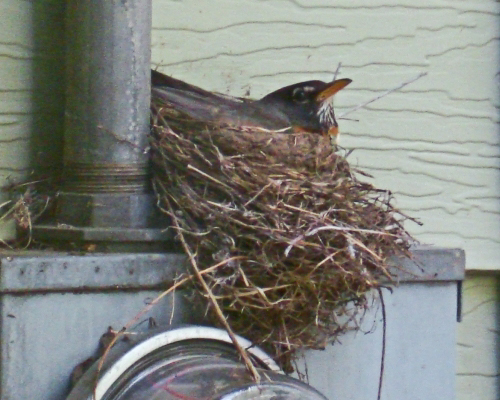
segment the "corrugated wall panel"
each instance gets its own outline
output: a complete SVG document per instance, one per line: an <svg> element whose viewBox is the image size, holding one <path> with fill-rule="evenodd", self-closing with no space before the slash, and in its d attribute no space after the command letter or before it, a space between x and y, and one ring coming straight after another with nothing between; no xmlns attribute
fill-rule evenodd
<svg viewBox="0 0 500 400"><path fill-rule="evenodd" d="M482 274L475 274L469 276L464 285L464 298L463 321L458 327L458 341L457 346L459 363L457 374L458 400L481 399L500 399L500 387L499 383L500 371L500 277L489 276Z"/></svg>

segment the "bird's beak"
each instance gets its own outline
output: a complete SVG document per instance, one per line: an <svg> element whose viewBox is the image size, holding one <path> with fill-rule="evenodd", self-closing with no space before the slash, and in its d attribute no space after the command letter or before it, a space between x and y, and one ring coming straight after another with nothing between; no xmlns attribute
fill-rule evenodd
<svg viewBox="0 0 500 400"><path fill-rule="evenodd" d="M322 102L330 98L345 87L352 82L352 80L347 78L343 79L336 80L328 84L327 87L317 94L316 99L317 102Z"/></svg>

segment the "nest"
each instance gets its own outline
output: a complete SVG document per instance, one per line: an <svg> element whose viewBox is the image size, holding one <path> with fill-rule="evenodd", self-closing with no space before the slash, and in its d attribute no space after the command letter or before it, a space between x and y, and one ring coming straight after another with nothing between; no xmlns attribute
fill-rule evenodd
<svg viewBox="0 0 500 400"><path fill-rule="evenodd" d="M303 348L321 348L352 327L352 323L368 306L367 293L392 279L388 264L391 256L406 256L412 240L402 225L406 217L393 207L391 194L357 178L363 172L352 169L345 157L332 146L328 137L314 134L293 134L240 127L220 127L189 118L159 100L153 100L152 150L154 185L160 206L176 223L178 233L183 235L201 270L218 264L203 277L233 330L272 352L284 370L290 370L294 352Z"/></svg>

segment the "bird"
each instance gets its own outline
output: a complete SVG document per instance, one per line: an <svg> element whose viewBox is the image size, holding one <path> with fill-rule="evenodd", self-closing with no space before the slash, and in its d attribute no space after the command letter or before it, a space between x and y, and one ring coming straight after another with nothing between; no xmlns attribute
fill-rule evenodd
<svg viewBox="0 0 500 400"><path fill-rule="evenodd" d="M318 80L305 81L286 86L272 92L257 100L235 97L209 91L174 78L155 70L151 70L152 97L166 102L176 109L192 118L224 126L244 126L274 130L282 130L295 133L315 133L325 135L330 135L335 141L338 134L338 126L333 107L333 96L353 81L347 78L325 82Z"/></svg>

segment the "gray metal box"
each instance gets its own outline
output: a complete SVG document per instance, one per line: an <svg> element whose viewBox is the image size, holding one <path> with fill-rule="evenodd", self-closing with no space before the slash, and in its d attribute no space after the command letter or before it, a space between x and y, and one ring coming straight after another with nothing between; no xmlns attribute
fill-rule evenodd
<svg viewBox="0 0 500 400"><path fill-rule="evenodd" d="M1 340L0 388L2 400L35 399L63 400L68 392L70 375L74 366L94 353L99 339L109 326L120 329L135 316L159 293L171 285L175 278L185 271L185 257L180 254L97 254L77 255L42 252L13 252L0 254ZM414 250L415 262L404 261L404 268L412 272L400 277L402 282L392 293L384 292L387 315L387 332L383 400L453 399L455 391L455 336L458 301L457 283L463 279L464 255L460 250L426 248ZM366 334L359 332L342 336L341 341L323 351L310 351L305 354L310 384L333 400L375 398L378 385L382 344L382 328L380 307L376 307L364 318L363 329L370 330L375 325L374 333ZM147 320L151 315L159 325L182 323L200 323L200 306L197 311L186 295L178 292L173 303L171 297L166 298L141 318L136 330L147 330Z"/></svg>

